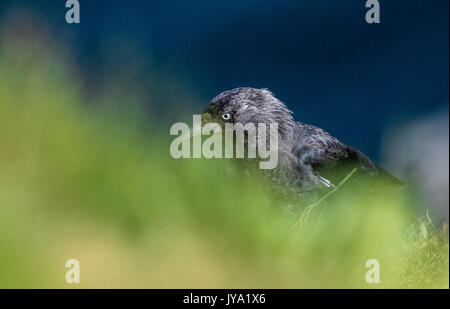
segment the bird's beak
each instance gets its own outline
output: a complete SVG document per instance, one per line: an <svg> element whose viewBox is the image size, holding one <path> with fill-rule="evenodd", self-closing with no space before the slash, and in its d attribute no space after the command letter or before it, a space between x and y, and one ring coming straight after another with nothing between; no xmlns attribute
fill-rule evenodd
<svg viewBox="0 0 450 309"><path fill-rule="evenodd" d="M214 123L214 120L210 113L205 112L201 114L201 122L199 123L194 123L192 128L190 129L188 134L185 134L185 135L182 140L183 141L192 139L202 135L202 127L204 127L208 124ZM221 129L217 126L214 127L214 132Z"/></svg>
<svg viewBox="0 0 450 309"><path fill-rule="evenodd" d="M202 126L208 123L211 123L213 120L212 115L210 113L206 112L205 112L201 114L201 120Z"/></svg>

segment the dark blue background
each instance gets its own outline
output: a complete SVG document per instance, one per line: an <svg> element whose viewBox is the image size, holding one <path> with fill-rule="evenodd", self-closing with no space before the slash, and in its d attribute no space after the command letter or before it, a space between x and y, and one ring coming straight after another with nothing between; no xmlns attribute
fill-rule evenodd
<svg viewBox="0 0 450 309"><path fill-rule="evenodd" d="M142 66L134 51L139 51L147 63L140 68L139 76L144 77L149 70L163 71L182 81L189 90L197 94L204 105L220 91L239 86L268 87L295 112L296 119L318 125L348 143L352 144L372 156L378 157L381 136L392 126L448 105L448 0L381 0L381 24L366 24L365 17L365 0L316 0L304 1L272 0L203 0L129 1L81 0L81 25L65 24L65 1L1 0L0 5L0 16L11 9L26 7L39 14L48 24L59 40L70 47L76 62L92 87L96 86L96 72L115 62L132 67ZM105 40L109 56L105 60ZM160 109L167 114L171 109Z"/></svg>

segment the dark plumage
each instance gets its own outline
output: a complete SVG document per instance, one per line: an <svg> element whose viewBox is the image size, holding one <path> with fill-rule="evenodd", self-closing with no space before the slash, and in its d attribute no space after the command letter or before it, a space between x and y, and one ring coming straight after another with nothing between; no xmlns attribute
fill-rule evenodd
<svg viewBox="0 0 450 309"><path fill-rule="evenodd" d="M391 175L358 150L340 141L322 129L305 123L294 121L291 111L267 89L257 89L244 87L225 91L213 99L204 111L204 115L209 119L218 122L242 123L244 125L248 123L278 123L279 134L278 165L270 174L274 183L283 187L288 187L301 192L321 190L328 190L336 185L356 167L358 172L352 178L373 181L385 188L402 186L403 182Z"/></svg>

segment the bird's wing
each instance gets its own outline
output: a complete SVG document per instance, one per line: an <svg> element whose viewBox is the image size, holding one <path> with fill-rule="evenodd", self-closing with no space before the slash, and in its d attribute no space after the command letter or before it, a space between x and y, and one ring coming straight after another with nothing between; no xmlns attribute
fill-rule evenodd
<svg viewBox="0 0 450 309"><path fill-rule="evenodd" d="M298 144L292 149L300 164L310 165L316 168L325 167L329 168L335 165L340 161L349 159L348 145L344 144L324 130L322 129L308 124L298 123L299 130L298 133Z"/></svg>
<svg viewBox="0 0 450 309"><path fill-rule="evenodd" d="M298 123L298 144L293 148L292 153L296 156L299 165L303 165L310 166L323 185L327 187L332 187L343 179L354 168L358 168L358 174L373 178L379 177L382 180L394 186L403 184L401 181L388 173L372 161L360 151L341 142L324 130L308 124Z"/></svg>

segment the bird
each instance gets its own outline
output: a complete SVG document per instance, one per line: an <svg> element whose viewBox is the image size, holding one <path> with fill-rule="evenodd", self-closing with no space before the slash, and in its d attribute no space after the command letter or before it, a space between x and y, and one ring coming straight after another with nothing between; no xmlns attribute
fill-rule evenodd
<svg viewBox="0 0 450 309"><path fill-rule="evenodd" d="M371 190L383 188L383 190L405 186L404 182L392 175L357 149L339 140L326 131L313 125L294 120L292 111L269 90L265 88L259 89L248 87L240 87L222 92L211 100L204 110L202 116L209 121L215 122L223 126L227 123L235 124L239 123L245 125L250 123L257 124L264 123L268 125L272 123L278 123L278 164L273 170L265 171L274 187L287 194L293 194L303 196L312 196L307 193L328 192L334 188L352 173L353 184L364 183L378 184L371 186ZM248 159L246 166L251 166Z"/></svg>

